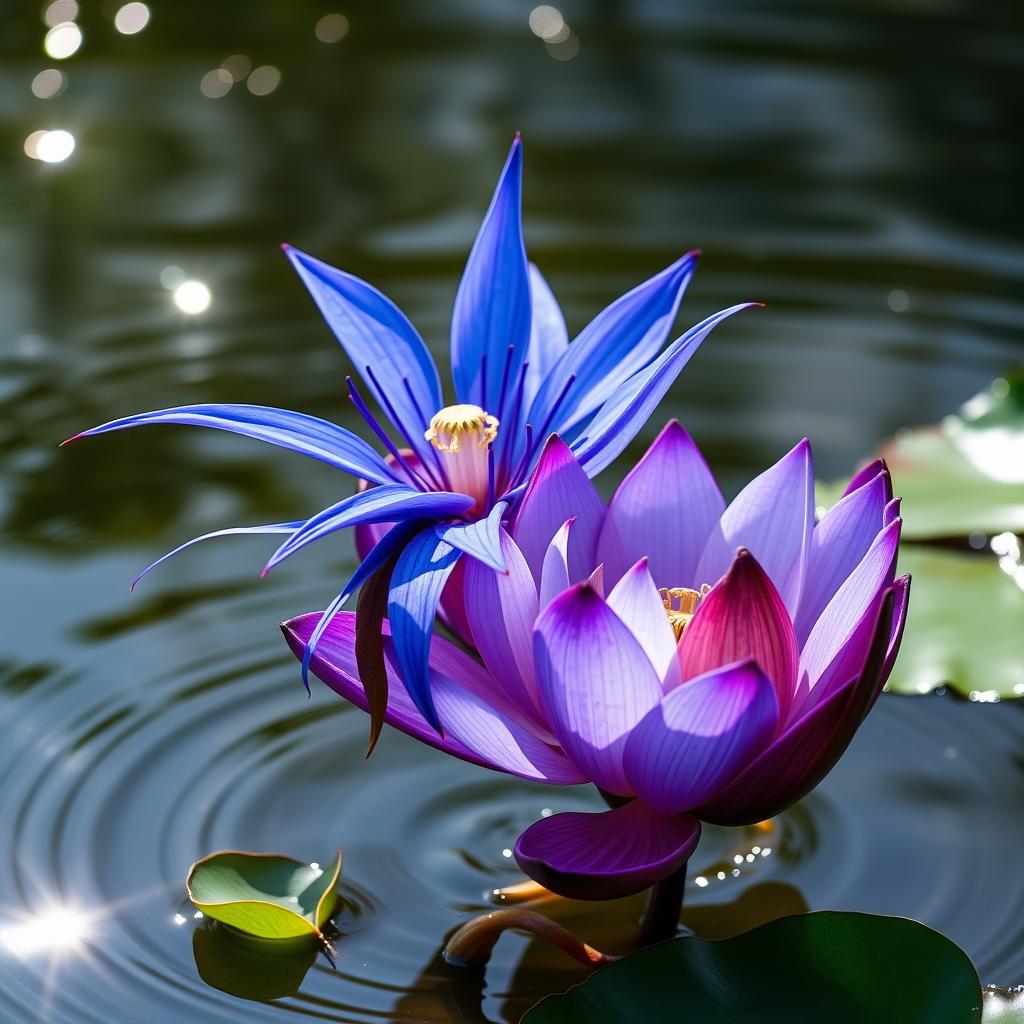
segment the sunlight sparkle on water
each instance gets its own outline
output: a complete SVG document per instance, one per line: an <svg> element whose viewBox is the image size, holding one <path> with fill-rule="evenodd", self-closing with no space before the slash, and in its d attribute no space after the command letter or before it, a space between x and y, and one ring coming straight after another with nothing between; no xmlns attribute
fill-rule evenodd
<svg viewBox="0 0 1024 1024"><path fill-rule="evenodd" d="M148 7L145 3L137 2L130 2L121 7L114 16L114 27L120 33L126 35L136 34L144 29L148 23L151 15Z"/></svg>
<svg viewBox="0 0 1024 1024"><path fill-rule="evenodd" d="M71 133L64 130L57 130L51 131L39 130L30 134L26 139L24 145L24 151L30 158L49 163L60 163L70 157L75 148L75 138Z"/></svg>
<svg viewBox="0 0 1024 1024"><path fill-rule="evenodd" d="M212 299L211 293L206 284L197 280L186 280L177 286L173 292L173 300L176 306L183 312L190 315L196 315L205 312L210 306Z"/></svg>
<svg viewBox="0 0 1024 1024"><path fill-rule="evenodd" d="M41 71L32 79L31 90L34 96L41 99L47 99L55 97L65 88L66 80L62 72L54 68L49 68Z"/></svg>
<svg viewBox="0 0 1024 1024"><path fill-rule="evenodd" d="M49 27L53 27L61 23L74 21L77 17L79 12L79 6L76 0L54 0L44 8L42 17L45 24Z"/></svg>
<svg viewBox="0 0 1024 1024"><path fill-rule="evenodd" d="M0 930L0 945L16 956L27 956L44 951L57 952L78 947L89 932L89 922L86 914L66 908L56 908L29 919L6 925Z"/></svg>
<svg viewBox="0 0 1024 1024"><path fill-rule="evenodd" d="M80 48L83 38L81 30L74 22L67 21L58 24L51 28L46 34L43 45L45 51L51 58L59 60L66 59L72 56Z"/></svg>

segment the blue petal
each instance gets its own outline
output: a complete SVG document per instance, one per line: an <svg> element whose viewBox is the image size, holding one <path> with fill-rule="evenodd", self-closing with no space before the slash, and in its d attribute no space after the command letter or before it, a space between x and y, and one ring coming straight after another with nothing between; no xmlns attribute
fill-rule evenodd
<svg viewBox="0 0 1024 1024"><path fill-rule="evenodd" d="M435 615L443 588L462 552L437 537L432 527L427 527L411 541L398 559L392 576L388 607L388 612L393 648L404 685L417 708L426 720L440 733L441 729L431 693L428 658Z"/></svg>
<svg viewBox="0 0 1024 1024"><path fill-rule="evenodd" d="M698 252L686 254L662 272L628 292L599 313L571 344L548 375L531 407L529 418L542 437L554 432L571 442L572 431L589 417L633 375L652 361L663 345L675 320L681 298L697 264Z"/></svg>
<svg viewBox="0 0 1024 1024"><path fill-rule="evenodd" d="M460 515L473 506L474 498L453 492L423 492L401 484L384 484L355 494L318 513L305 522L271 557L263 571L263 575L307 545L338 530L362 524L398 521L415 518L440 519Z"/></svg>
<svg viewBox="0 0 1024 1024"><path fill-rule="evenodd" d="M458 401L480 405L500 419L504 416L501 390L511 391L520 371L529 343L531 311L529 283L521 220L521 181L522 161L521 142L516 136L489 208L470 253L457 293L452 316L451 361Z"/></svg>
<svg viewBox="0 0 1024 1024"><path fill-rule="evenodd" d="M351 474L376 483L390 483L396 479L395 474L378 454L361 438L340 426L312 416L287 410L255 405L204 404L154 411L121 418L82 432L69 440L150 424L183 424L226 430L308 455Z"/></svg>
<svg viewBox="0 0 1024 1024"><path fill-rule="evenodd" d="M422 528L422 522L411 521L398 524L382 537L368 554L341 591L322 614L305 647L301 661L301 670L303 683L308 693L310 689L308 679L309 668L318 643L332 621L352 596L363 584L390 556L407 542L413 534Z"/></svg>
<svg viewBox="0 0 1024 1024"><path fill-rule="evenodd" d="M507 565L501 549L500 530L502 517L508 506L506 502L498 501L487 517L468 524L456 524L436 528L438 538L474 557L490 568L503 573L507 572Z"/></svg>
<svg viewBox="0 0 1024 1024"><path fill-rule="evenodd" d="M259 526L226 528L195 537L168 552L153 562L140 572L132 581L129 589L133 591L141 579L153 569L180 552L200 542L224 536L246 534L270 534L293 533L302 526L304 521L273 524Z"/></svg>
<svg viewBox="0 0 1024 1024"><path fill-rule="evenodd" d="M438 373L429 351L410 321L387 297L366 282L286 245L283 249L305 284L329 326L363 378L378 404L395 420L395 424L419 452L425 447L423 435L431 417L443 405Z"/></svg>
<svg viewBox="0 0 1024 1024"><path fill-rule="evenodd" d="M717 324L737 312L760 303L746 303L731 307L708 318L672 343L659 358L629 379L599 410L587 428L587 434L573 446L579 462L592 478L617 457L642 428L679 373L704 339Z"/></svg>
<svg viewBox="0 0 1024 1024"><path fill-rule="evenodd" d="M527 359L529 364L526 373L524 393L527 403L536 395L541 385L553 367L562 356L568 345L568 336L565 321L557 300L546 281L536 266L529 263L529 279L532 309L531 330Z"/></svg>

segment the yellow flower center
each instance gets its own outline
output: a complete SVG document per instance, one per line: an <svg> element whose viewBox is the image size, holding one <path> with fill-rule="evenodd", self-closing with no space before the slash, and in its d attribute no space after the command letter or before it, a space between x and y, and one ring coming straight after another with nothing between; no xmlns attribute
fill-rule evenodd
<svg viewBox="0 0 1024 1024"><path fill-rule="evenodd" d="M668 618L678 641L695 613L698 603L711 589L708 585L704 584L699 591L687 588L660 588L659 592Z"/></svg>
<svg viewBox="0 0 1024 1024"><path fill-rule="evenodd" d="M483 449L496 438L499 420L478 406L470 404L457 404L443 408L432 417L429 428L425 433L425 439L443 452L454 453L459 452L463 435L469 435L468 440Z"/></svg>

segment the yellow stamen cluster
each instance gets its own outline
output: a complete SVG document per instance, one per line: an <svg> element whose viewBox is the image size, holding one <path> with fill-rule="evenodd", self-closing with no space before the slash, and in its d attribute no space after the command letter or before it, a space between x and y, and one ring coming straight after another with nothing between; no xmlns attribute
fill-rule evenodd
<svg viewBox="0 0 1024 1024"><path fill-rule="evenodd" d="M660 588L659 592L667 615L677 640L681 637L683 632L695 614L699 600L707 594L710 588L705 583L699 592L688 588Z"/></svg>
<svg viewBox="0 0 1024 1024"><path fill-rule="evenodd" d="M432 417L429 428L424 435L426 440L443 452L457 453L460 449L460 442L463 435L472 435L470 439L483 449L496 438L499 422L497 418L487 413L478 406L470 404L456 404L442 409Z"/></svg>

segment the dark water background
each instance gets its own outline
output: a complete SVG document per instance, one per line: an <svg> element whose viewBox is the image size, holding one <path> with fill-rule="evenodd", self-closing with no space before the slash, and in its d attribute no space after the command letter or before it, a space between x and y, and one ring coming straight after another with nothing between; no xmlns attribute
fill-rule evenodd
<svg viewBox="0 0 1024 1024"><path fill-rule="evenodd" d="M506 936L484 979L459 977L436 959L445 933L488 905L485 892L520 878L504 851L542 809L597 806L591 792L534 787L458 763L388 732L372 762L362 762L366 720L318 687L308 702L275 624L324 603L353 565L344 537L258 581L268 543L230 538L182 556L127 595L134 571L186 537L223 526L298 518L348 493L348 482L324 466L241 439L158 428L56 449L61 438L116 415L188 402L240 401L289 406L357 427L342 392L347 363L275 246L286 239L374 282L400 303L442 360L455 282L514 130L525 133L527 243L577 329L606 302L695 245L706 254L683 308L686 324L739 299L769 303L721 327L689 367L631 457L670 414L679 415L709 453L729 490L809 434L824 478L841 474L898 425L936 420L1020 358L1022 248L1021 23L1019 4L944 0L776 2L637 0L563 6L579 53L552 52L528 29L529 2L351 3L348 36L332 45L316 41L313 25L332 7L310 0L152 0L153 21L135 37L115 34L107 4L83 0L84 46L63 64L68 88L56 99L33 99L29 82L45 66L38 5L0 4L0 521L0 932L60 904L84 920L84 945L59 957L0 949L0 1019L17 1022L514 1020L541 993L567 988L581 973L560 955ZM917 917L960 941L989 983L1024 982L1020 848L1024 838L1024 719L1020 708L886 697L828 783L766 833L709 831L694 859L686 923L712 936L802 908L858 908ZM260 1005L216 991L199 977L193 948L212 977L223 937L192 918L182 887L189 862L216 847L270 849L325 862L339 844L346 848L338 976L319 961L295 997ZM640 907L626 903L545 906L598 946L622 947ZM238 52L281 69L280 87L262 98L237 85L220 100L201 95L200 78ZM159 279L169 265L209 285L213 303L204 315L184 317ZM68 161L50 166L25 157L23 140L36 128L71 130L78 146Z"/></svg>

